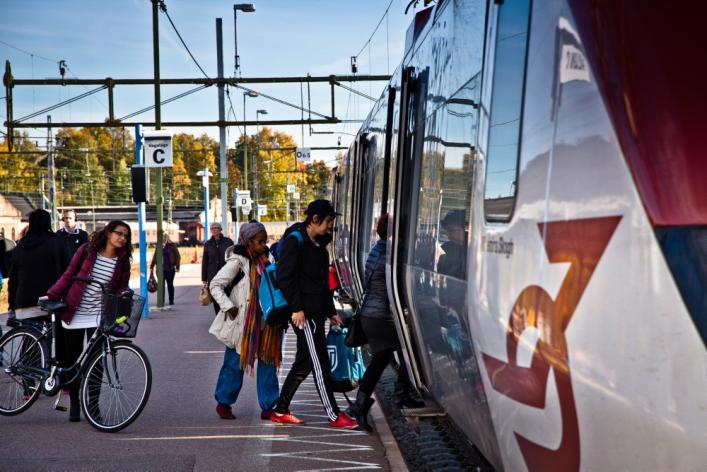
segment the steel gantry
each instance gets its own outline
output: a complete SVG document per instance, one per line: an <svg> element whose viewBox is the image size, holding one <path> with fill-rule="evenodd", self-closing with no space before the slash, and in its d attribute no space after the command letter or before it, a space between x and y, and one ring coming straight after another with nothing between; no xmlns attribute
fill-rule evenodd
<svg viewBox="0 0 707 472"><path fill-rule="evenodd" d="M131 118L138 113L116 118L114 111L114 90L116 86L145 85L156 85L156 79L116 79L108 77L101 79L15 79L12 74L10 62L6 61L3 82L5 88L7 120L3 123L7 130L8 145L12 150L14 130L25 128L90 127L96 128L119 127L133 127L138 124L145 126L155 126L155 121L125 121L126 118ZM342 76L331 75L325 76L267 77L237 78L233 77L215 78L159 78L159 85L198 85L188 93L193 93L212 86L226 85L250 91L246 84L329 83L331 108L327 114L305 109L301 110L316 116L318 118L289 119L281 120L220 120L198 121L162 121L160 126L175 127L206 127L272 125L308 125L337 124L347 122L336 117L335 98L335 87L350 89L340 82L389 81L390 75L350 75ZM97 86L87 92L20 118L15 119L13 109L13 88L23 86L58 86ZM56 121L52 123L29 121L33 118L43 115L55 109L103 91L107 91L108 101L108 115L105 120L93 122L64 122ZM186 96L185 92L160 102L164 104ZM153 109L154 105L138 111L142 113Z"/></svg>

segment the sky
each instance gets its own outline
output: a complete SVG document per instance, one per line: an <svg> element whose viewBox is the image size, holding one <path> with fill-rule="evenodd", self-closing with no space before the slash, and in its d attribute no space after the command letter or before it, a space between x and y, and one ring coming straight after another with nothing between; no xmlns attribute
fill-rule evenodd
<svg viewBox="0 0 707 472"><path fill-rule="evenodd" d="M238 12L237 37L242 77L326 76L350 74L350 56L358 54L359 74L389 74L394 72L402 57L405 34L413 14L403 15L408 0L393 0L387 17L383 17L390 0L253 0L255 13ZM0 0L0 58L10 61L14 78L59 78L58 60L64 59L68 66L67 77L84 79L113 78L153 78L152 12L150 0ZM234 29L233 2L217 0L166 0L167 11L193 55L209 76L216 77L216 18L223 18L224 66L226 76L234 75ZM181 44L164 14L159 15L161 78L194 78L203 76ZM13 95L15 119L85 92L96 86L25 86L14 88ZM217 88L211 87L162 107L162 121L218 120ZM359 123L315 126L314 132L331 131L344 134L310 135L308 127L292 126L275 127L294 136L299 147L335 146L340 135L342 145L348 145ZM105 91L50 112L53 122L72 121L102 121L108 114L107 95ZM153 86L118 86L115 90L115 116L120 117L154 104ZM373 104L371 100L336 87L336 114L341 119L364 119ZM267 110L261 119L298 119L301 112L261 97L246 99L246 119L255 119L255 110ZM269 85L251 84L249 88L300 105L301 95L300 85ZM311 109L326 115L330 114L329 84L311 85ZM237 89L231 89L232 112L226 107L230 119L243 117L243 92ZM385 86L385 82L360 82L349 85L370 96L379 97ZM161 86L162 100L195 87L191 85ZM183 128L173 132L207 133L218 140L218 128ZM227 145L232 146L243 130L232 126L227 132ZM313 158L330 161L336 151L313 151ZM47 133L45 129L29 130L41 146ZM154 110L129 119L154 121ZM0 121L6 118L5 99L0 101ZM380 18L384 18L371 40L367 42ZM302 91L307 108L307 86ZM47 116L43 115L32 120L44 122Z"/></svg>

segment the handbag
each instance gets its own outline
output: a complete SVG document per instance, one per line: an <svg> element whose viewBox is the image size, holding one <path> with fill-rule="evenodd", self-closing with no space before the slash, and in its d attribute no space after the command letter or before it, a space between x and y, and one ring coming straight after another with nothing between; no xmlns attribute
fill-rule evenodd
<svg viewBox="0 0 707 472"><path fill-rule="evenodd" d="M236 349L236 332L241 321L237 319L232 319L225 313L216 315L210 327L208 332L213 335L226 346L232 349Z"/></svg>
<svg viewBox="0 0 707 472"><path fill-rule="evenodd" d="M207 286L202 286L202 287L199 294L199 301L200 305L205 306L206 306L212 303L212 299L211 295Z"/></svg>
<svg viewBox="0 0 707 472"><path fill-rule="evenodd" d="M348 332L346 336L345 343L348 347L359 347L368 343L367 337L363 329L361 321L361 314L362 308L365 304L367 293L363 298L361 304L354 313L352 317L351 322L348 328ZM369 290L370 281L376 266L381 256L380 252L377 258L372 269L367 278L364 289Z"/></svg>
<svg viewBox="0 0 707 472"><path fill-rule="evenodd" d="M346 334L345 342L346 346L353 348L363 346L368 343L367 337L362 327L360 312L360 307L354 314L352 318Z"/></svg>
<svg viewBox="0 0 707 472"><path fill-rule="evenodd" d="M147 288L149 292L153 293L157 291L157 281L154 275L153 271L150 271L150 275L147 284Z"/></svg>

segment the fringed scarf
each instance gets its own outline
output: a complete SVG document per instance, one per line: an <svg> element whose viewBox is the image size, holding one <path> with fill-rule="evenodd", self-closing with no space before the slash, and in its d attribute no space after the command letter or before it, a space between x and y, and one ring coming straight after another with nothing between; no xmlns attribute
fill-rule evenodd
<svg viewBox="0 0 707 472"><path fill-rule="evenodd" d="M274 364L277 370L281 363L281 342L282 330L278 328L267 325L264 321L258 298L261 276L268 261L267 257L263 255L254 257L249 248L248 253L250 257L250 300L245 318L240 355L240 367L245 372L254 375L254 364L257 358L261 363Z"/></svg>

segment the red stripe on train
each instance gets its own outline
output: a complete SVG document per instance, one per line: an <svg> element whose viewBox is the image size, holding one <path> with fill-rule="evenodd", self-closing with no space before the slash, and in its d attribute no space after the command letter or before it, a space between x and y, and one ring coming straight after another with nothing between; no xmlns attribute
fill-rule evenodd
<svg viewBox="0 0 707 472"><path fill-rule="evenodd" d="M630 2L610 0L568 0L588 57L643 203L654 226L690 225L707 224L707 69L704 35L707 4L699 2L678 3L653 1L645 2Z"/></svg>

